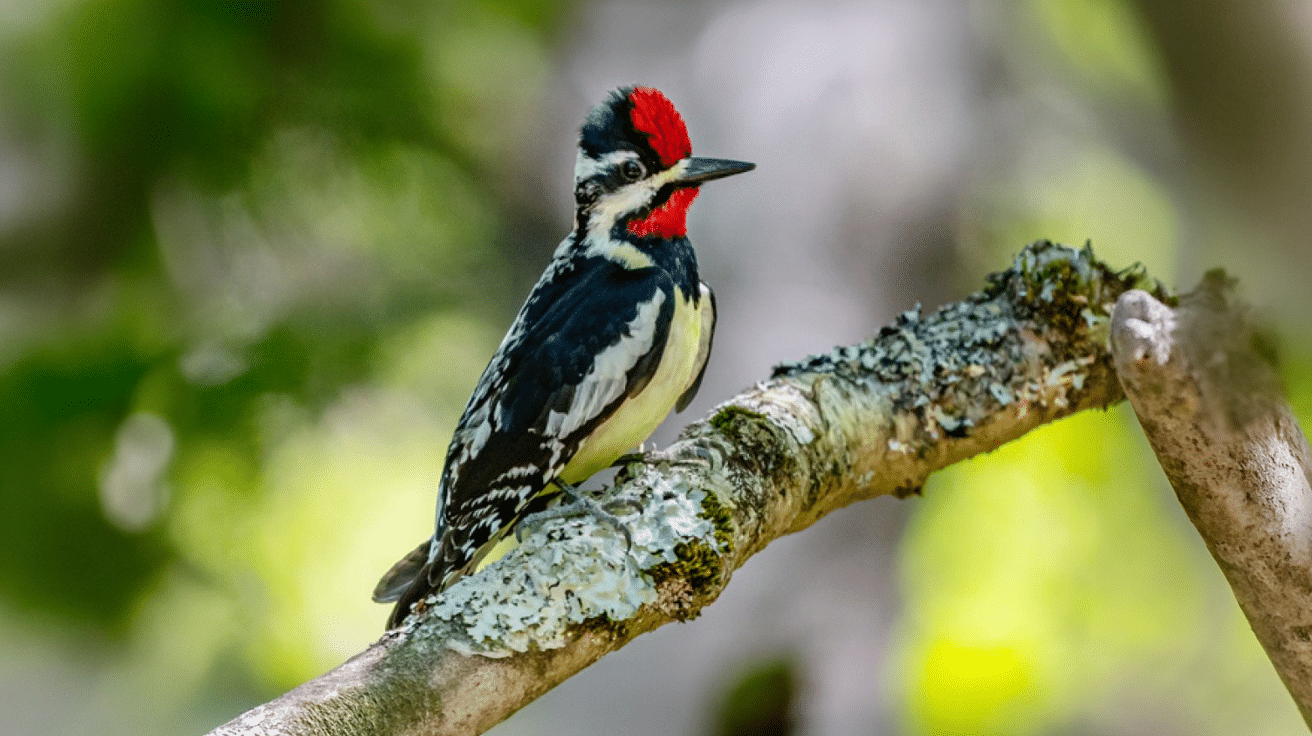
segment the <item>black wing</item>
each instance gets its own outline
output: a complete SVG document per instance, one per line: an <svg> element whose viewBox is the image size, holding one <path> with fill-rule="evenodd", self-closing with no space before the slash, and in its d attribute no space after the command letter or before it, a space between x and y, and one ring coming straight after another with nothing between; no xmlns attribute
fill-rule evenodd
<svg viewBox="0 0 1312 736"><path fill-rule="evenodd" d="M673 282L660 268L634 270L601 258L574 262L548 271L528 299L493 361L489 364L458 425L444 471L435 538L439 542L415 588L441 589L468 570L479 554L508 531L535 498L570 460L582 439L617 408L625 398L642 390L655 372L667 339L674 308ZM409 590L398 605L394 620L402 618L411 603L428 591Z"/></svg>
<svg viewBox="0 0 1312 736"><path fill-rule="evenodd" d="M375 594L399 599L387 626L398 626L413 604L428 593L442 590L477 563L479 556L505 535L568 462L589 432L613 413L625 398L641 391L656 371L668 336L674 309L674 282L660 268L632 269L599 257L551 267L535 287L483 375L460 420L447 455L439 497L434 549L421 570L408 563L417 550L387 573ZM408 589L400 578L414 575Z"/></svg>

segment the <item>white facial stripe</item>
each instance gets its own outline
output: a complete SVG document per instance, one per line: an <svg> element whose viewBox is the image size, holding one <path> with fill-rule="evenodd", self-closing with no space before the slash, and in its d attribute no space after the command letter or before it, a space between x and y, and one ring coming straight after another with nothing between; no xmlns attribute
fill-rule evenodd
<svg viewBox="0 0 1312 736"><path fill-rule="evenodd" d="M668 169L661 171L650 177L622 187L615 191L602 195L589 212L589 225L585 241L585 255L610 257L610 251L616 245L610 241L609 234L615 223L621 218L645 207L652 201L658 191L668 184L682 177L688 166L688 159L683 159Z"/></svg>
<svg viewBox="0 0 1312 736"><path fill-rule="evenodd" d="M589 372L576 388L570 407L565 413L552 412L548 414L547 435L562 437L573 432L600 414L603 409L623 393L627 385L627 374L637 361L650 350L653 344L660 310L665 298L664 292L657 291L652 299L640 305L636 316L628 325L628 335L615 344L608 347L597 355Z"/></svg>
<svg viewBox="0 0 1312 736"><path fill-rule="evenodd" d="M638 152L623 150L606 153L597 159L587 155L580 149L576 157L575 174L575 183L605 172L627 160L639 158Z"/></svg>

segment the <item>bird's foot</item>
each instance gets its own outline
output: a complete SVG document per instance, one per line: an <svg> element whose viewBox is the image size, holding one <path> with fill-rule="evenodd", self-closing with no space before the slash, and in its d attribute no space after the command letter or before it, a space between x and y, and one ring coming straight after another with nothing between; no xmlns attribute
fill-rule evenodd
<svg viewBox="0 0 1312 736"><path fill-rule="evenodd" d="M632 464L645 462L646 458L646 454L640 450L636 452L626 453L618 457L609 467L622 469Z"/></svg>
<svg viewBox="0 0 1312 736"><path fill-rule="evenodd" d="M686 458L676 459L676 455L668 450L646 449L641 444L635 452L627 453L620 456L612 463L611 467L624 469L635 463L654 464L664 462L673 464L681 462L686 463L690 461ZM691 444L687 451L700 460L713 464L716 458L714 453L699 444Z"/></svg>
<svg viewBox="0 0 1312 736"><path fill-rule="evenodd" d="M516 539L522 543L525 529L535 531L547 522L556 519L571 518L587 513L610 526L617 531L626 539L626 552L632 548L633 540L627 524L617 515L607 508L622 505L641 510L635 501L627 500L615 500L599 501L591 494L580 489L575 485L556 479L554 483L561 489L570 502L558 504L526 517L515 527Z"/></svg>
<svg viewBox="0 0 1312 736"><path fill-rule="evenodd" d="M612 462L610 467L623 469L632 464L650 462L652 455L659 453L656 449L647 450L646 443L640 443L634 452L625 453L621 455Z"/></svg>

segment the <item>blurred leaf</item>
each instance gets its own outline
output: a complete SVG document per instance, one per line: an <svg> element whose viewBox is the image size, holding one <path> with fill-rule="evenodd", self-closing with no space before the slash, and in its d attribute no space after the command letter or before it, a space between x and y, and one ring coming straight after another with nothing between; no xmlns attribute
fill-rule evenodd
<svg viewBox="0 0 1312 736"><path fill-rule="evenodd" d="M717 705L715 724L712 733L716 736L786 736L797 732L796 705L798 686L797 665L792 659L778 659L753 666L741 675L721 697Z"/></svg>
<svg viewBox="0 0 1312 736"><path fill-rule="evenodd" d="M156 536L131 534L115 527L104 517L95 487L100 465L111 452L119 417L126 415L135 384L147 370L148 362L129 345L109 337L63 344L24 358L0 376L0 414L7 419L0 427L0 458L7 470L0 478L0 591L11 604L48 611L73 621L118 629L133 602L167 558L166 548Z"/></svg>
<svg viewBox="0 0 1312 736"><path fill-rule="evenodd" d="M82 628L147 639L187 628L156 608L178 600L176 615L213 623L189 590L198 586L227 595L229 615L285 645L238 655L260 678L303 675L342 653L332 635L287 643L303 626L313 559L334 568L313 573L345 589L344 573L359 581L357 617L372 636L381 612L367 602L371 578L389 562L322 548L366 526L392 478L403 477L408 506L431 506L431 487L413 478L434 478L453 416L495 343L478 319L505 314L498 189L484 170L503 167L505 153L470 131L531 110L546 63L544 40L561 8L548 2L414 3L322 1L169 3L158 0L90 0L53 6L0 36L0 141L15 141L33 163L34 205L0 222L0 377L0 452L10 468L0 485L0 603L41 618L53 614ZM362 477L330 462L335 456L367 460L378 445L334 435L342 416L387 423L385 448L406 451ZM486 42L500 48L501 65L463 67L457 78L434 73L434 63ZM197 652L196 678L208 663L235 656L223 633ZM451 329L421 334L424 321L439 312ZM376 541L395 534L375 529L368 553L393 555ZM380 515L389 524L418 521L413 513ZM355 516L333 515L352 499L360 505ZM389 392L371 387L406 376ZM340 525L326 540L324 518Z"/></svg>
<svg viewBox="0 0 1312 736"><path fill-rule="evenodd" d="M1155 49L1134 4L1125 0L1030 0L1036 14L1057 46L1080 74L1105 90L1123 94L1127 93L1160 104L1166 99L1166 84L1160 60L1155 55Z"/></svg>

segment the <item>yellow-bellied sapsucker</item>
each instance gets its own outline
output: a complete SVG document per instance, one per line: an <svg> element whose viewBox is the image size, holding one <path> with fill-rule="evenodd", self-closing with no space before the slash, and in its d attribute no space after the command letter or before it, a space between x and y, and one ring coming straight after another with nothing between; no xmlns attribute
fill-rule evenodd
<svg viewBox="0 0 1312 736"><path fill-rule="evenodd" d="M392 568L376 586L375 601L397 601L387 627L398 626L417 601L503 554L520 519L546 497L569 490L644 440L673 408L684 409L697 391L710 352L716 307L711 290L699 278L695 254L686 234L686 213L703 182L754 169L754 163L693 157L685 123L670 101L655 88L620 88L590 112L581 130L575 173L576 223L526 300L468 402L449 447L439 489L435 534Z"/></svg>

